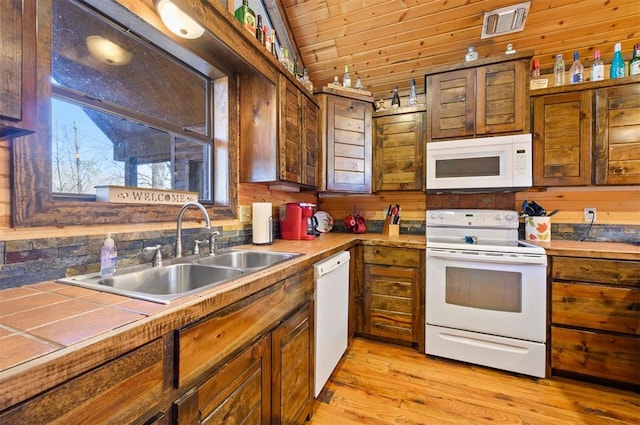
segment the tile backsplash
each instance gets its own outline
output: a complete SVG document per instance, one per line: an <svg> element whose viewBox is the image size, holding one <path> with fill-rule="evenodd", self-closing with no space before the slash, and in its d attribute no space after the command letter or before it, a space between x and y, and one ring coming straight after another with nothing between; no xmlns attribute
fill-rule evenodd
<svg viewBox="0 0 640 425"><path fill-rule="evenodd" d="M76 275L99 271L99 253L105 236L81 236L76 237L47 238L12 241L0 241L0 289L32 284L48 280L53 280L69 275ZM175 230L125 233L113 234L118 250L118 267L125 267L151 262L152 253L143 251L145 247L162 245L163 257L168 258L174 257ZM620 225L594 224L590 229L588 224L558 224L552 223L551 240L580 240L602 242L640 243L640 226L632 225ZM221 228L213 228L222 234L216 238L216 249L251 243L252 238L251 225L238 230L225 231ZM196 239L207 239L206 230L199 228L183 230L183 249L187 252L191 253ZM425 235L425 221L402 220L400 228L400 234ZM384 221L380 220L367 220L367 233L381 233ZM341 220L336 220L333 232L344 232L344 227ZM274 223L274 237L279 237L278 223ZM524 226L520 225L520 238L524 240Z"/></svg>

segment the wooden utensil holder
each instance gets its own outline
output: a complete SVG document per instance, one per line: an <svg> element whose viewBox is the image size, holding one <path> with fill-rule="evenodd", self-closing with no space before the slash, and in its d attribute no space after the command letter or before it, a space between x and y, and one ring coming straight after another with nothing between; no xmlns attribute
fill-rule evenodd
<svg viewBox="0 0 640 425"><path fill-rule="evenodd" d="M388 229L386 234L390 236L395 236L399 235L399 228L400 228L399 224L389 224Z"/></svg>

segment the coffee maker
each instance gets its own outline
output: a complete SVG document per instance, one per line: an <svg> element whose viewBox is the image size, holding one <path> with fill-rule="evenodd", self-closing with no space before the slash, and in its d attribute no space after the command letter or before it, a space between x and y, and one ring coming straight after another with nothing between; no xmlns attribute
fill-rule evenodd
<svg viewBox="0 0 640 425"><path fill-rule="evenodd" d="M314 240L317 234L317 221L314 215L315 204L307 203L287 203L280 206L280 233L282 239L291 240Z"/></svg>

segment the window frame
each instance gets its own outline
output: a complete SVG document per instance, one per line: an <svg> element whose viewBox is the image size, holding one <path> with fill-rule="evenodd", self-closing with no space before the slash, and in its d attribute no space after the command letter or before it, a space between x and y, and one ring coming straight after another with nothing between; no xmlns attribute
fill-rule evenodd
<svg viewBox="0 0 640 425"><path fill-rule="evenodd" d="M153 205L116 204L87 201L80 197L53 196L51 179L51 98L53 94L51 82L51 20L52 0L37 0L37 95L36 102L37 130L35 134L11 140L12 184L13 226L54 226L169 222L174 221L180 206L168 205L157 206ZM237 129L237 76L233 70L216 63L207 63L207 58L201 58L191 51L187 42L172 36L158 24L159 17L150 13L147 20L151 25L141 23L142 16L136 16L137 10L129 10L116 2L106 2L102 0L83 0L84 4L123 24L132 27L132 23L146 26L144 37L148 37L156 45L154 35L161 38L157 45L162 49L170 48L180 52L201 66L215 67L222 71L216 75L209 75L215 87L226 87L226 93L216 94L217 99L224 95L227 102L221 115L227 117L224 135L216 131L213 118L217 111L211 110L213 131L212 151L218 143L224 144L228 154L227 163L227 201L225 205L218 205L214 202L203 202L213 219L231 219L237 217L237 184L238 180L237 165L238 140ZM226 81L226 84L218 84L219 81ZM202 51L202 46L198 46L198 51ZM216 48L214 41L212 48Z"/></svg>

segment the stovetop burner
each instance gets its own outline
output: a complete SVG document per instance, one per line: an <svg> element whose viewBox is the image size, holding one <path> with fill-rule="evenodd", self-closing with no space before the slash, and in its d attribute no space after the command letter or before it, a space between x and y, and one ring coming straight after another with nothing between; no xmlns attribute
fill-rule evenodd
<svg viewBox="0 0 640 425"><path fill-rule="evenodd" d="M427 248L436 248L475 251L506 252L545 255L544 248L522 241L518 240L519 217L516 211L504 210L473 210L454 209L450 210L427 210L426 225Z"/></svg>

